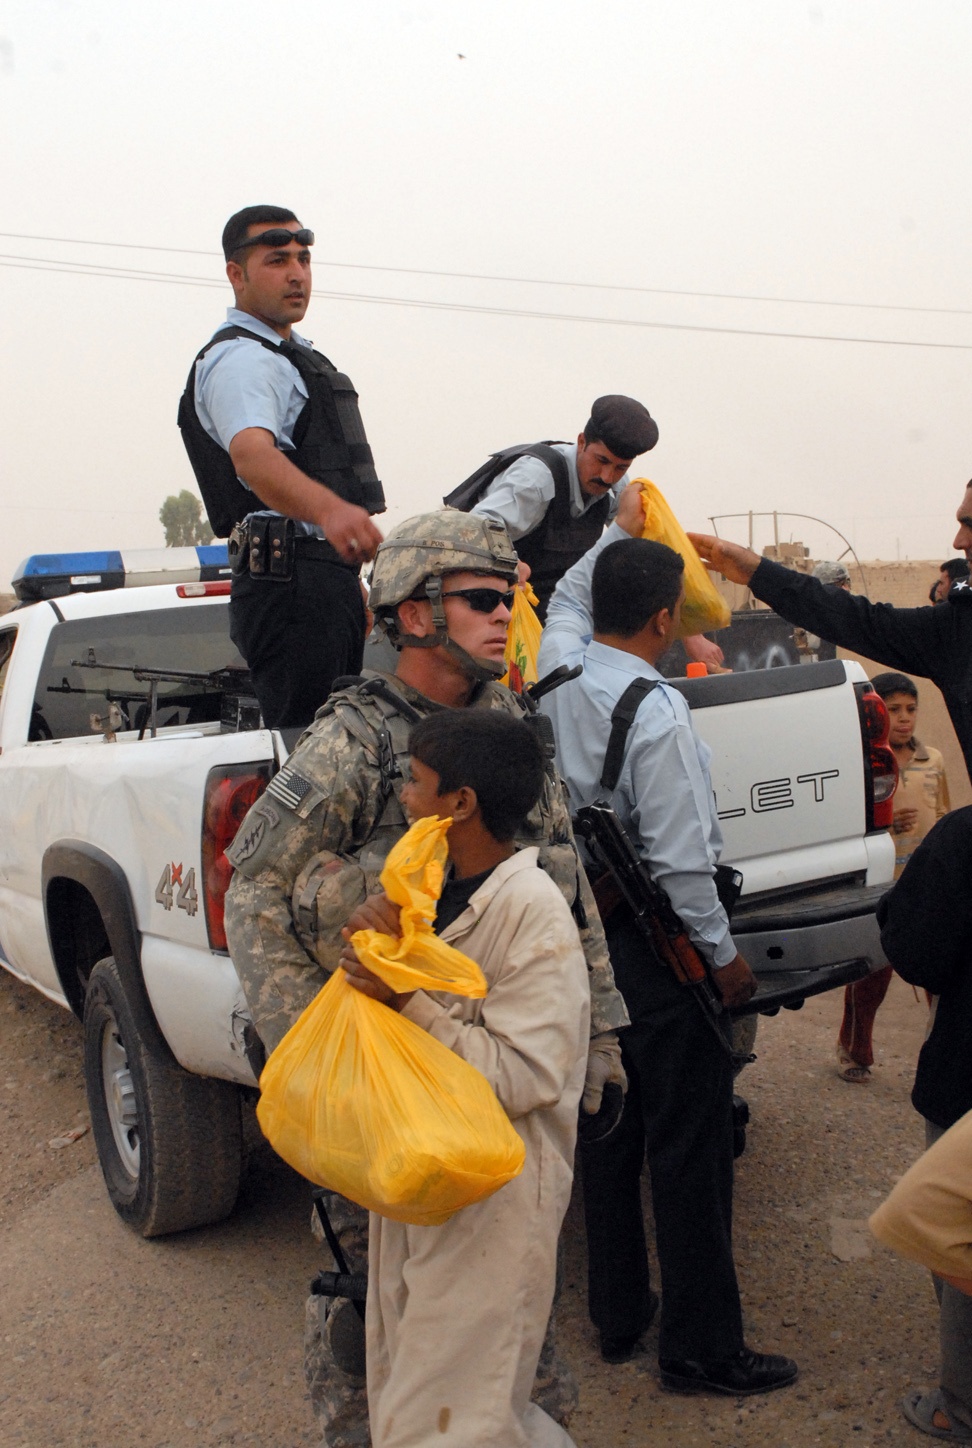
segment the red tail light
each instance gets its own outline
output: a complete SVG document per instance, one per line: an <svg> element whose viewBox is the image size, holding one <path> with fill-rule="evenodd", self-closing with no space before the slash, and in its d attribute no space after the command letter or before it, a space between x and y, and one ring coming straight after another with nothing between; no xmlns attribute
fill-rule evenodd
<svg viewBox="0 0 972 1448"><path fill-rule="evenodd" d="M225 855L250 807L265 789L270 777L271 768L268 763L221 767L210 771L205 788L201 853L205 910L210 947L215 950L227 950L227 944L224 926L224 899L232 874L232 868Z"/></svg>
<svg viewBox="0 0 972 1448"><path fill-rule="evenodd" d="M204 582L196 582L176 585L176 592L178 597L183 598L222 596L228 596L231 592L231 580L212 580Z"/></svg>
<svg viewBox="0 0 972 1448"><path fill-rule="evenodd" d="M898 780L898 767L896 758L888 743L889 719L884 702L877 693L868 687L858 694L864 752L867 824L868 832L891 828L893 817L893 798Z"/></svg>

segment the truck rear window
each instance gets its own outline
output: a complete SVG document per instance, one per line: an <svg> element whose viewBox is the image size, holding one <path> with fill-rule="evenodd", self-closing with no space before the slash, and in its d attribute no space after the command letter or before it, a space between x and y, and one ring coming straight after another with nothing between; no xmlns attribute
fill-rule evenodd
<svg viewBox="0 0 972 1448"><path fill-rule="evenodd" d="M206 673L225 668L246 668L228 634L228 610L224 607L189 607L61 622L52 631L40 671L29 733L30 740L67 739L101 732L104 726L93 721L106 719L113 703L120 713L119 729L140 729L148 722L150 683L134 679L133 668ZM167 681L158 682L158 726L211 722L219 719L223 691L199 681ZM241 685L241 692L249 692L248 682ZM94 662L95 667L77 667ZM125 666L110 669L101 665Z"/></svg>

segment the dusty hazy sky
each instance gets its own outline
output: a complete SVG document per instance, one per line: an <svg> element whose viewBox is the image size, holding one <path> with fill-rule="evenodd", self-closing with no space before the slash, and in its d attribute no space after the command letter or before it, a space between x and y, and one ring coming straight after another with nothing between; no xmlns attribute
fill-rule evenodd
<svg viewBox="0 0 972 1448"><path fill-rule="evenodd" d="M0 238L0 455L5 525L0 540L0 584L28 552L159 545L158 509L165 494L193 484L174 417L191 356L218 324L230 299L217 242L227 214L256 200L288 205L317 232L314 299L301 330L354 378L394 520L431 505L495 447L542 437L575 436L599 392L627 392L644 400L660 423L661 443L642 463L689 526L715 513L774 508L819 514L848 533L862 556L943 557L951 553L952 515L971 470L972 288L969 282L972 6L949 0L921 9L903 0L664 0L418 0L414 3L234 0L165 0L151 8L105 0L9 0L0 15L0 230L102 245ZM213 287L37 269L44 261L195 276ZM734 330L880 339L876 344L732 334ZM201 256L106 247L107 241L199 250ZM407 271L475 273L478 281Z"/></svg>

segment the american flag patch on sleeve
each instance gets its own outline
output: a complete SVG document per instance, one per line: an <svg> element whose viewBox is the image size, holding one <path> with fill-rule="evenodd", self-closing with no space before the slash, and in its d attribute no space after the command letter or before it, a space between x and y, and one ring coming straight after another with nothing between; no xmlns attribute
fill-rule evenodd
<svg viewBox="0 0 972 1448"><path fill-rule="evenodd" d="M289 809L296 810L305 796L314 789L313 784L286 765L273 778L267 787L266 793L274 797Z"/></svg>

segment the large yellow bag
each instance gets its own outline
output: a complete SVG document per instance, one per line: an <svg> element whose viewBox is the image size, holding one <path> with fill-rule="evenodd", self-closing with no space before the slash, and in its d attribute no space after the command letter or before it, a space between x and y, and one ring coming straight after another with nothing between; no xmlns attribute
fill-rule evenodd
<svg viewBox="0 0 972 1448"><path fill-rule="evenodd" d="M682 607L680 636L684 637L728 627L731 622L731 610L714 585L706 568L658 487L648 479L636 479L642 490L645 515L644 538L664 543L679 553L684 561L685 600Z"/></svg>
<svg viewBox="0 0 972 1448"><path fill-rule="evenodd" d="M414 1224L439 1225L460 1208L490 1195L523 1170L524 1147L484 1076L428 1033L393 1010L353 989L340 967L271 1055L261 1076L257 1114L263 1132L279 1155L305 1177L387 1217ZM448 823L432 817L416 823L389 853L381 879L387 895L401 907L401 938L370 931L355 932L352 942L360 960L397 993L421 988L478 998L486 996L486 983L478 964L434 936L431 925L442 886Z"/></svg>
<svg viewBox="0 0 972 1448"><path fill-rule="evenodd" d="M537 682L538 678L537 668L542 626L535 610L539 600L528 582L516 588L508 631L504 660L507 666L507 672L501 682L515 692L522 693L525 686Z"/></svg>

